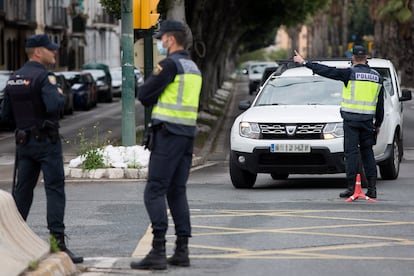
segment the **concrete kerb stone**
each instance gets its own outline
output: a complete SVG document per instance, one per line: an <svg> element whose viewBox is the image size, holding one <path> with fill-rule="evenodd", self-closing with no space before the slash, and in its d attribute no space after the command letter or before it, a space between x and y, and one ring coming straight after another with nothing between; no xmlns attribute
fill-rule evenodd
<svg viewBox="0 0 414 276"><path fill-rule="evenodd" d="M143 179L147 178L148 172L148 168L137 169L123 168L109 168L90 170L85 171L80 168L71 168L65 163L65 178L84 179L100 179L104 178L111 179ZM214 141L214 139L220 129L224 116L219 116L213 129L210 131L209 136L202 149L199 156L194 156L192 163L192 167L200 166L206 162L207 155L210 151ZM223 112L225 113L228 109L229 104L232 94L231 92L234 86L233 82L228 81L223 84L222 89L218 89L214 97L214 101L220 104L224 104Z"/></svg>
<svg viewBox="0 0 414 276"><path fill-rule="evenodd" d="M49 244L44 241L33 232L27 225L20 215L18 211L13 198L11 194L5 191L0 190L0 269L1 267L0 275L5 275L9 276L18 275L70 275L75 274L76 268L67 254L63 253L49 255ZM34 271L28 271L29 264L34 264L40 260L38 268ZM45 269L43 273L36 274L39 269Z"/></svg>

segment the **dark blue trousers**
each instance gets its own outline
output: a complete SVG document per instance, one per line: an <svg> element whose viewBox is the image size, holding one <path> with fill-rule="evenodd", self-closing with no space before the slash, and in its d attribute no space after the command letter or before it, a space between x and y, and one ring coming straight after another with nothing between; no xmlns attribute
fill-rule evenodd
<svg viewBox="0 0 414 276"><path fill-rule="evenodd" d="M43 174L47 205L47 222L49 231L55 233L64 233L64 213L66 200L64 186L64 171L61 142L59 138L56 144L52 144L48 138L38 141L31 136L26 145L17 145L18 171L18 178L14 193L14 197L18 210L25 221L27 219L33 199L33 191L38 181L40 170Z"/></svg>
<svg viewBox="0 0 414 276"><path fill-rule="evenodd" d="M344 120L344 148L346 172L348 183L355 182L356 175L359 170L359 161L361 156L362 163L367 178L377 177L377 172L376 163L372 147L375 143L374 134L374 126L372 121L350 121Z"/></svg>
<svg viewBox="0 0 414 276"><path fill-rule="evenodd" d="M190 215L186 192L186 185L191 167L194 141L193 137L182 136L173 134L164 129L157 129L155 133L154 147L151 153L149 164L148 179L144 194L144 202L152 224L153 232L155 238L164 237L167 231L168 225L167 207L166 202L167 201L175 226L175 234L178 236L191 237L191 232Z"/></svg>

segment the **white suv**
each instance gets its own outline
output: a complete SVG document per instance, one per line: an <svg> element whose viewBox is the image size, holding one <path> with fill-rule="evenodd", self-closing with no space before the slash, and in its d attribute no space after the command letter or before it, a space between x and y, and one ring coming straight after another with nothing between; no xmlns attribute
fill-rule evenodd
<svg viewBox="0 0 414 276"><path fill-rule="evenodd" d="M231 149L230 158L230 174L233 185L237 188L250 188L254 186L258 172L270 174L273 179L285 179L291 174L326 174L341 173L345 172L343 146L343 125L339 110L342 96L343 82L333 80L313 74L311 70L305 67L296 67L288 69L281 73L273 73L262 87L252 103L248 101L240 101L239 108L245 111L235 119L231 130L230 145ZM403 152L403 108L402 101L411 100L411 90L401 90L397 74L393 65L389 60L379 59L369 59L369 65L380 73L384 80L385 93L384 98L384 118L374 151L375 156L382 179L397 179L399 172L399 167ZM318 62L331 66L342 68L351 66L348 60L331 60Z"/></svg>

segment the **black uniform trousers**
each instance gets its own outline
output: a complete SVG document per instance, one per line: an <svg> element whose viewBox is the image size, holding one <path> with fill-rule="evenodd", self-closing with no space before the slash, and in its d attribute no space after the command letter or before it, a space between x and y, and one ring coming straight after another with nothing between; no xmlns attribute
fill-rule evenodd
<svg viewBox="0 0 414 276"><path fill-rule="evenodd" d="M367 178L376 177L377 173L376 163L372 147L375 144L374 127L372 120L366 121L354 121L344 120L344 146L346 173L347 179L350 183L355 182L356 175L359 170L359 164L360 156L362 161L365 172Z"/></svg>
<svg viewBox="0 0 414 276"><path fill-rule="evenodd" d="M18 210L25 221L27 217L33 200L33 191L37 183L39 176L41 170L43 174L47 205L47 223L49 231L53 233L64 233L64 213L66 200L64 186L64 171L61 142L58 137L56 144L51 143L50 139L45 137L38 141L31 134L27 143L23 145L17 145L18 171L18 179L14 193L14 197Z"/></svg>
<svg viewBox="0 0 414 276"><path fill-rule="evenodd" d="M155 129L154 140L154 146L151 153L149 164L148 179L144 194L144 202L152 224L153 232L155 238L161 238L165 236L168 226L168 221L166 199L175 225L175 234L178 236L191 237L191 232L190 215L186 192L186 186L191 166L194 142L194 138L186 136L176 135L169 132L164 128Z"/></svg>

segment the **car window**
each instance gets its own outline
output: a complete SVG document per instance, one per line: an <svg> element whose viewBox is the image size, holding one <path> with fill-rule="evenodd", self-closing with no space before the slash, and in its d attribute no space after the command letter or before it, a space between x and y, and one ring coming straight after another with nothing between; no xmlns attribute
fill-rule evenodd
<svg viewBox="0 0 414 276"><path fill-rule="evenodd" d="M258 74L263 73L265 69L268 66L264 64L258 64L256 65L252 65L250 68L250 72L253 74Z"/></svg>
<svg viewBox="0 0 414 276"><path fill-rule="evenodd" d="M111 73L112 79L117 80L122 80L122 71L120 70L113 70L115 71L111 71Z"/></svg>
<svg viewBox="0 0 414 276"><path fill-rule="evenodd" d="M343 82L315 76L311 77L291 77L275 78L268 81L259 95L254 105L331 105L340 105L342 97Z"/></svg>
<svg viewBox="0 0 414 276"><path fill-rule="evenodd" d="M377 68L373 67L373 69L377 71L381 76L383 79L383 85L386 92L390 95L394 95L394 89L393 87L391 74L389 69L387 68Z"/></svg>

